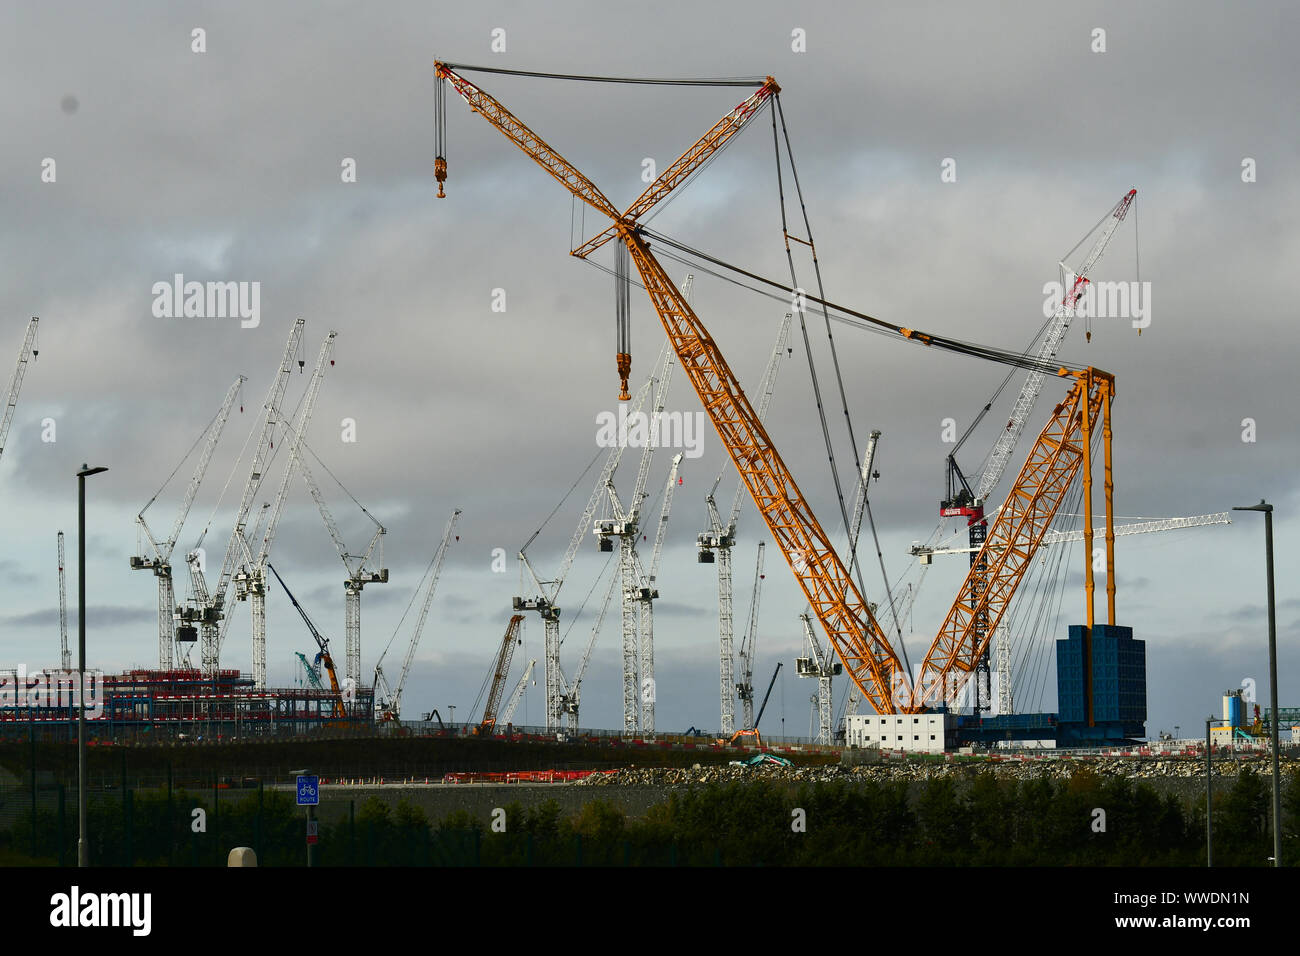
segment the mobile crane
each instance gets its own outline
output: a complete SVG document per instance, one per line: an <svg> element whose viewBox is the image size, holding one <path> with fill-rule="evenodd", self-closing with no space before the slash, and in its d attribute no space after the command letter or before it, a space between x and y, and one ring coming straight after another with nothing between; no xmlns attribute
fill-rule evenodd
<svg viewBox="0 0 1300 956"><path fill-rule="evenodd" d="M335 699L334 716L340 718L345 716L341 690L335 667L329 651L328 641L318 630L289 588L272 564L268 560L266 564L279 582L319 647L319 651L314 662L316 666L324 666L330 681L331 692Z"/></svg>
<svg viewBox="0 0 1300 956"><path fill-rule="evenodd" d="M1075 369L890 323L809 295L803 298L890 331L914 343L1072 378L1070 392L1053 411L985 541L1001 548L986 561L987 574L969 574L926 656L919 680L913 682L802 493L724 357L721 349L652 253L641 218L717 153L780 89L771 76L663 172L623 213L584 175L497 100L458 72L451 64L435 60L437 155L435 170L440 193L448 171L444 148L442 99L444 84L450 84L474 111L499 130L578 199L612 221L612 226L571 252L581 259L613 238L625 245L678 359L845 669L877 713L920 712L957 690L972 673L1075 475L1084 470L1086 548L1091 552L1091 434L1101 419L1105 452L1106 542L1109 618L1114 624L1114 597L1110 410L1114 392L1114 376L1094 368ZM619 334L616 366L625 396L631 361L625 335ZM1094 618L1092 561L1084 567L1088 627Z"/></svg>

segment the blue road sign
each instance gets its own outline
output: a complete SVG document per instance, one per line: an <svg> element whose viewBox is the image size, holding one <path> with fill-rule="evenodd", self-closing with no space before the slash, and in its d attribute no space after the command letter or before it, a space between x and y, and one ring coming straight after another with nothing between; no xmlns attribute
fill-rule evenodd
<svg viewBox="0 0 1300 956"><path fill-rule="evenodd" d="M319 790L318 775L299 775L297 779L297 805L304 806L308 805L314 806L319 804Z"/></svg>

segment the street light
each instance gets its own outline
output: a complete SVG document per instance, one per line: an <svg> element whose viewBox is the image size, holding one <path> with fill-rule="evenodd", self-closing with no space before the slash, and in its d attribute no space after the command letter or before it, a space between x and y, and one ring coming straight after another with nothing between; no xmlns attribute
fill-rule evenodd
<svg viewBox="0 0 1300 956"><path fill-rule="evenodd" d="M77 474L78 482L78 567L78 618L79 675L78 740L78 868L89 867L89 855L86 837L87 825L86 760L85 727L86 663L86 624L85 615L86 593L85 552L85 478L107 471L106 467L89 468L84 462Z"/></svg>
<svg viewBox="0 0 1300 956"><path fill-rule="evenodd" d="M1232 508L1232 510L1263 512L1265 517L1266 566L1269 636L1272 770L1273 794L1273 834L1274 852L1273 861L1276 868L1281 866L1279 744L1279 718L1277 682L1276 637L1276 620L1274 578L1272 520L1273 506L1262 499L1258 505Z"/></svg>
<svg viewBox="0 0 1300 956"><path fill-rule="evenodd" d="M1212 745L1211 728L1214 723L1222 723L1222 719L1211 716L1206 718L1206 741L1205 745L1206 761L1206 789L1207 801L1206 812L1207 868L1212 867L1213 863L1212 844Z"/></svg>

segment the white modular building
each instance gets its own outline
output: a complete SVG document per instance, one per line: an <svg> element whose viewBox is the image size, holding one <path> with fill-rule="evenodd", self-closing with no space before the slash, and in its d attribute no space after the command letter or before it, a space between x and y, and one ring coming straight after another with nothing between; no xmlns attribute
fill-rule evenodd
<svg viewBox="0 0 1300 956"><path fill-rule="evenodd" d="M927 713L929 714L851 715L846 717L846 744L851 747L926 753L942 753L955 745L956 716L949 713Z"/></svg>

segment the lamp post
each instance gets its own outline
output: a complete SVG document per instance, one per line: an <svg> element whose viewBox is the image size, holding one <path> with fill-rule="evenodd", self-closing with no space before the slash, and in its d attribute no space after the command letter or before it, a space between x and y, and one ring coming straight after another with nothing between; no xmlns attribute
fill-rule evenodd
<svg viewBox="0 0 1300 956"><path fill-rule="evenodd" d="M1273 506L1262 499L1258 505L1232 508L1232 510L1264 512L1265 522L1266 567L1269 637L1270 697L1271 712L1270 729L1272 755L1274 866L1281 867L1281 859L1279 741L1279 717L1277 683L1276 628L1272 520Z"/></svg>
<svg viewBox="0 0 1300 956"><path fill-rule="evenodd" d="M89 867L89 854L86 836L87 828L86 757L85 732L86 658L86 612L85 533L85 478L107 471L106 467L90 467L84 463L77 473L78 483L78 629L79 666L78 677L80 691L78 697L78 868Z"/></svg>
<svg viewBox="0 0 1300 956"><path fill-rule="evenodd" d="M1212 750L1211 727L1220 720L1211 716L1206 718L1206 739L1205 743L1206 765L1206 789L1207 801L1206 812L1207 868L1212 867L1213 863L1212 844Z"/></svg>

